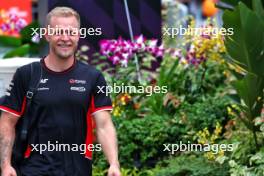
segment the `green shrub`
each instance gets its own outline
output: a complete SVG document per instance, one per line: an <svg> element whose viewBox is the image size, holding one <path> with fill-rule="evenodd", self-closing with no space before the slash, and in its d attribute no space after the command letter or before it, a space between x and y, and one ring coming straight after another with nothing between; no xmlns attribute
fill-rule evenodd
<svg viewBox="0 0 264 176"><path fill-rule="evenodd" d="M163 152L164 148L164 144L172 144L179 143L179 141L187 142L188 141L193 142L193 134L206 127L213 129L217 122L224 124L227 119L227 111L226 113L227 100L221 99L208 98L206 102L202 100L193 104L183 103L179 108L178 112L173 116L169 116L165 114L163 116L152 114L147 115L143 118L128 119L124 118L114 118L118 136L119 146L119 157L122 166L130 168L133 167L154 167L158 161L169 155L169 152ZM105 159L101 153L95 152L95 165L102 168L106 167ZM186 121L182 120L183 112L186 117Z"/></svg>
<svg viewBox="0 0 264 176"><path fill-rule="evenodd" d="M119 144L120 158L120 162L128 166L134 165L138 167L142 167L144 165L150 165L155 164L158 159L164 155L163 150L163 144L172 142L179 139L179 132L171 129L177 124L171 123L171 118L167 116L150 115L140 119L127 120L117 119L123 121L117 125Z"/></svg>
<svg viewBox="0 0 264 176"><path fill-rule="evenodd" d="M169 160L165 161L163 161L163 165L167 162L166 166L162 166L156 167L153 171L155 176L206 176L225 176L229 175L228 172L228 165L221 165L214 162L210 162L205 159L205 158L201 156L189 155L185 155L185 154L177 157L173 157Z"/></svg>
<svg viewBox="0 0 264 176"><path fill-rule="evenodd" d="M217 98L211 97L209 97L205 100L202 99L193 104L187 103L189 102L183 102L181 106L180 105L179 110L176 115L181 117L183 122L181 123L185 124L186 130L190 132L190 130L196 132L203 129L207 127L210 130L212 130L216 124L216 122L218 122L223 125L227 122L228 118L227 106L229 105L229 101L227 97Z"/></svg>

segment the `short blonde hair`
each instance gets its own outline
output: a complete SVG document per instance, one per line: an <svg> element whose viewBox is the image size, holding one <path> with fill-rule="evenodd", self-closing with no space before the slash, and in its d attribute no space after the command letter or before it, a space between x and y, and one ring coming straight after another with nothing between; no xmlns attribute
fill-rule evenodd
<svg viewBox="0 0 264 176"><path fill-rule="evenodd" d="M55 17L69 17L73 16L77 19L78 23L78 27L80 28L80 16L76 11L71 8L67 7L57 7L53 9L47 14L46 19L46 25L47 27L50 23L51 19L51 17L57 16Z"/></svg>

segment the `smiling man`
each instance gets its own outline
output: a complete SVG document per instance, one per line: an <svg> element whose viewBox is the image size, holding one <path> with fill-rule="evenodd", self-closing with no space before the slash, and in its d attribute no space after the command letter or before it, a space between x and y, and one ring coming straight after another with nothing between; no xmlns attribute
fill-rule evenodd
<svg viewBox="0 0 264 176"><path fill-rule="evenodd" d="M57 7L47 14L46 26L55 29L55 33L48 33L44 36L49 43L50 50L48 55L40 61L41 67L43 71L43 75L36 94L34 97L32 105L31 121L35 122L29 137L29 152L25 153L25 158L18 170L14 169L11 164L11 156L15 133L15 127L18 120L23 114L25 106L26 95L29 85L30 69L30 65L26 65L17 69L10 86L9 92L0 108L3 112L0 121L0 160L2 176L15 176L19 173L23 176L85 176L92 175L92 151L97 151L102 148L109 163L108 176L121 176L118 159L116 132L109 112L112 108L111 100L107 95L99 91L101 87L105 87L106 83L102 73L91 66L82 63L76 60L74 56L80 36L77 29L80 29L80 18L77 12L70 8L64 7ZM93 146L93 139L92 124L93 120L96 124L96 132L98 141L101 145Z"/></svg>

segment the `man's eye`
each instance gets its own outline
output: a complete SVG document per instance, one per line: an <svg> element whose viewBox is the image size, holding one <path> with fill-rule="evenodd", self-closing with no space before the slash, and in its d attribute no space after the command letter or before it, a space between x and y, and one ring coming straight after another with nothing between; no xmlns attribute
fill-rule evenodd
<svg viewBox="0 0 264 176"><path fill-rule="evenodd" d="M56 30L55 35L57 35L58 36L63 34L63 30L58 30L60 29Z"/></svg>

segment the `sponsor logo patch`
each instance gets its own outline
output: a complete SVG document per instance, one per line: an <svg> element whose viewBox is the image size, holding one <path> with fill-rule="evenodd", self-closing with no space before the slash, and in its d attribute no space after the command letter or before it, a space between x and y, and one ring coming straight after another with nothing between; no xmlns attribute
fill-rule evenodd
<svg viewBox="0 0 264 176"><path fill-rule="evenodd" d="M48 83L46 82L50 79L41 79L40 82L42 84Z"/></svg>
<svg viewBox="0 0 264 176"><path fill-rule="evenodd" d="M74 79L70 79L69 82L71 84L86 84L86 80L80 80Z"/></svg>
<svg viewBox="0 0 264 176"><path fill-rule="evenodd" d="M36 90L40 91L49 90L51 88L45 87L41 87Z"/></svg>
<svg viewBox="0 0 264 176"><path fill-rule="evenodd" d="M71 91L84 92L86 91L85 87L70 87L70 89Z"/></svg>

